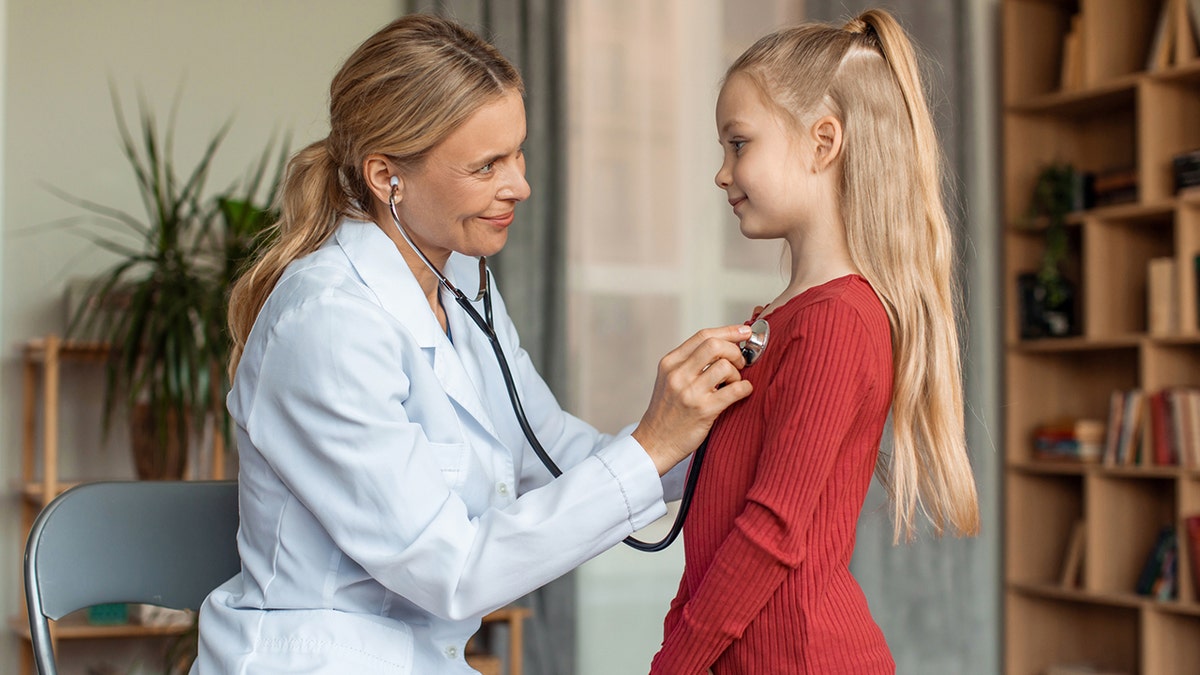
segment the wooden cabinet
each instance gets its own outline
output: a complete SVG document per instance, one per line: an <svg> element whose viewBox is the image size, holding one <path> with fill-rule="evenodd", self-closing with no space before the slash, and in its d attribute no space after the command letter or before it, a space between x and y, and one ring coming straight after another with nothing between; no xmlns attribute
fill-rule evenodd
<svg viewBox="0 0 1200 675"><path fill-rule="evenodd" d="M1035 431L1059 420L1108 420L1112 392L1200 386L1200 320L1197 315L1197 263L1200 252L1200 193L1175 190L1171 158L1200 148L1200 68L1193 28L1186 22L1189 0L1002 0L1004 273L1005 295L1005 672L1009 675L1044 675L1057 665L1092 664L1108 674L1179 675L1200 673L1200 591L1193 582L1183 518L1200 513L1200 471L1195 464L1114 463L1042 459L1035 450ZM1137 196L1131 201L1083 208L1068 216L1065 272L1075 289L1076 332L1071 337L1023 339L1020 276L1038 270L1046 240L1045 227L1024 219L1039 172L1057 162L1097 176L1128 170L1135 179ZM1137 580L1163 526L1178 527L1177 592L1164 600L1136 593ZM1149 331L1147 270L1151 259L1174 259L1169 306L1174 320L1169 331ZM1166 29L1178 37L1153 56ZM1175 18L1162 24L1164 11Z"/></svg>

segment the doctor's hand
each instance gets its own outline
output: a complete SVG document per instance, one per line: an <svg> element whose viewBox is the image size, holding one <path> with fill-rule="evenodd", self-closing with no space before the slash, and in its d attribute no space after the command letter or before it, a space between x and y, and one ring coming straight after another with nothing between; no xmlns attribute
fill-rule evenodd
<svg viewBox="0 0 1200 675"><path fill-rule="evenodd" d="M742 379L739 370L746 365L738 343L750 337L750 327L737 325L702 330L663 357L659 363L652 399L640 422L631 435L643 446L662 476L693 452L705 438L717 416L730 405L750 394L753 386Z"/></svg>

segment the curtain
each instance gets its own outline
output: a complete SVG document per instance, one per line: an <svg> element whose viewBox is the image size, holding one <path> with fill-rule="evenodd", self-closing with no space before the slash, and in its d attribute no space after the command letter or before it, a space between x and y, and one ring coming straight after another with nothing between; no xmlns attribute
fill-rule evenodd
<svg viewBox="0 0 1200 675"><path fill-rule="evenodd" d="M947 164L947 207L958 236L967 321L962 327L964 350L968 443L981 501L983 533L975 539L938 539L926 528L912 544L892 546L893 533L885 495L875 484L861 519L852 570L867 595L873 614L885 633L901 675L992 675L999 672L1000 608L999 531L996 507L1000 482L994 440L989 438L987 420L999 417L995 362L999 359L994 336L1000 329L993 301L996 295L995 215L986 211L993 160L977 155L994 134L980 101L989 101L994 69L983 68L982 79L972 67L993 62L971 29L986 3L955 0L806 0L807 18L838 23L863 10L881 5L902 23L923 55L924 81Z"/></svg>
<svg viewBox="0 0 1200 675"><path fill-rule="evenodd" d="M565 203L564 120L561 67L564 60L562 3L556 0L405 0L404 11L434 13L452 18L490 40L521 71L526 87L527 139L525 149L531 197L521 205L504 250L489 262L526 351L553 391L563 400L565 386L565 228L560 226ZM575 670L575 579L570 573L519 601L534 611L524 631L524 672L528 675L567 675ZM492 648L502 651L504 640L495 640Z"/></svg>

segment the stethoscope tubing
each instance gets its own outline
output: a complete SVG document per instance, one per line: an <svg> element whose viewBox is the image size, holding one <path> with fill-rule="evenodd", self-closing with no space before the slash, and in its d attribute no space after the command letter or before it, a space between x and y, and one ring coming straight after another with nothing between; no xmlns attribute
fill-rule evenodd
<svg viewBox="0 0 1200 675"><path fill-rule="evenodd" d="M515 416L524 435L537 457L554 478L561 476L562 471L544 449L530 425L523 409L513 376L494 327L490 283L485 258L480 256L480 292L476 299L483 299L486 318L480 315L467 297L442 274L410 237L401 223L395 206L393 182L393 194L389 201L390 212L397 228L407 243L436 277L440 285L450 293L456 302L486 336L498 363ZM659 552L670 546L680 533L689 510L708 440L707 436L693 455L677 515L671 529L665 537L657 542L644 542L632 536L625 537L623 543L642 552Z"/></svg>

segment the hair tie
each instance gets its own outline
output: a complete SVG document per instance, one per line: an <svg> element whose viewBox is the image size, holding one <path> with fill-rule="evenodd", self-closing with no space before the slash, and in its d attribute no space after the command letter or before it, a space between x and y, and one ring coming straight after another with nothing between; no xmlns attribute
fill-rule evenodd
<svg viewBox="0 0 1200 675"><path fill-rule="evenodd" d="M862 35L875 44L880 44L879 36L874 25L857 17L848 22L843 29L854 35Z"/></svg>

